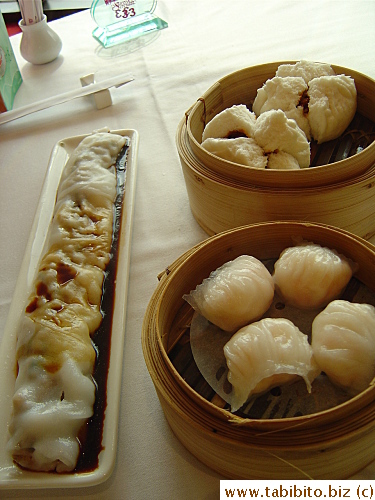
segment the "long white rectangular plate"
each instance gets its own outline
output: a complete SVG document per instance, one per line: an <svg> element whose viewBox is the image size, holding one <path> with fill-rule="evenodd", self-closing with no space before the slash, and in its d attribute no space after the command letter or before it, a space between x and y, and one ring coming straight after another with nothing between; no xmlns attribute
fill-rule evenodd
<svg viewBox="0 0 375 500"><path fill-rule="evenodd" d="M112 327L111 345L107 383L107 401L103 428L102 449L99 455L99 465L94 471L65 474L35 472L23 470L14 464L10 455L5 449L8 438L8 425L10 420L15 379L15 351L17 328L24 311L30 290L43 250L53 212L57 190L63 169L70 155L85 135L66 138L58 142L52 151L45 179L13 297L0 350L0 489L49 488L59 488L92 486L106 480L112 472L116 461L119 409L125 329L126 310L135 191L138 145L138 132L134 130L112 130L110 131L130 138L130 146L128 151L125 192L119 238L119 245Z"/></svg>

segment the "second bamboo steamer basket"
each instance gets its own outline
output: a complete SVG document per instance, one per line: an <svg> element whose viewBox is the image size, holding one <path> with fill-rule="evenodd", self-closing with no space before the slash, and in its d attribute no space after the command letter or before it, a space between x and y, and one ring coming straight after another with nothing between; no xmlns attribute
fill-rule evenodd
<svg viewBox="0 0 375 500"><path fill-rule="evenodd" d="M370 241L375 241L375 80L352 70L332 65L337 74L343 73L352 76L356 82L358 103L356 117L347 133L338 140L319 146L318 154L327 159L333 155L340 160L306 169L289 171L265 170L242 166L216 157L201 147L201 137L204 126L215 114L234 104L246 104L250 109L258 88L269 78L273 77L277 68L286 61L246 68L228 75L217 82L188 110L177 129L176 142L192 211L198 222L209 235L242 225L272 220L307 220L334 225L352 232ZM353 154L354 143L359 152Z"/></svg>
<svg viewBox="0 0 375 500"><path fill-rule="evenodd" d="M217 395L207 394L199 371L182 358L189 346L189 328L193 310L181 297L197 285L217 267L243 253L247 253L261 259L276 258L282 250L293 243L292 236L299 237L333 248L360 263L357 278L375 294L375 247L368 242L346 231L330 226L312 223L278 221L251 225L227 231L207 239L184 254L159 276L160 280L147 308L142 331L142 343L145 360L166 418L175 434L188 450L204 463L227 478L252 479L339 479L349 477L375 459L375 385L371 386L357 396L329 409L304 416L270 419L255 419L234 415L224 407Z"/></svg>

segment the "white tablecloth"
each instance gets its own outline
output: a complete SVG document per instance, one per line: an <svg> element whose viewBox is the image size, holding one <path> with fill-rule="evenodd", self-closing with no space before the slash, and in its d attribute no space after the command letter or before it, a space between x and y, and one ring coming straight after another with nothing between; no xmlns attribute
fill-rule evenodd
<svg viewBox="0 0 375 500"><path fill-rule="evenodd" d="M0 340L3 333L6 318L52 148L62 138L87 133L101 127L138 129L140 138L125 343L117 461L113 475L102 485L88 489L27 491L29 498L61 498L69 494L70 498L157 499L213 499L219 496L219 476L194 458L173 435L165 419L143 359L140 339L143 317L150 298L157 284L157 275L180 255L207 236L192 216L175 143L176 129L185 112L218 78L243 67L274 61L307 59L345 66L375 78L375 2L371 0L327 0L303 2L296 0L235 0L228 2L213 0L160 0L156 13L170 25L156 36L140 38L136 41L104 50L91 35L95 25L88 10L50 23L63 41L62 53L54 62L41 66L34 66L24 61L19 52L20 34L10 38L24 81L16 97L14 108L79 87L81 76L94 72L97 81L122 73L132 72L136 80L112 92L113 106L98 111L90 98L81 98L20 119L0 127ZM1 491L1 498L25 498L25 491ZM371 465L357 477L375 479L375 466Z"/></svg>

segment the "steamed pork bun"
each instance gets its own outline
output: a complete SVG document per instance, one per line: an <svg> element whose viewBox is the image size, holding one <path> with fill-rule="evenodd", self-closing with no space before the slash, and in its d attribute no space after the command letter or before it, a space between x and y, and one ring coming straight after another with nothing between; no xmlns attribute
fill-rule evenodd
<svg viewBox="0 0 375 500"><path fill-rule="evenodd" d="M334 139L341 135L350 123L354 116L356 111L356 87L353 79L345 75L336 75L317 78L309 82L309 88L308 92L309 100L309 105L308 120L310 125L311 133L315 140L320 143Z"/></svg>
<svg viewBox="0 0 375 500"><path fill-rule="evenodd" d="M327 63L323 63L301 60L294 64L283 64L279 66L276 72L275 76L282 77L302 77L307 85L312 79L324 76L330 75L334 75L335 73L331 66Z"/></svg>
<svg viewBox="0 0 375 500"><path fill-rule="evenodd" d="M300 129L304 132L308 141L311 141L312 139L310 124L306 114L305 108L302 104L296 107L285 112L287 118L295 120Z"/></svg>
<svg viewBox="0 0 375 500"><path fill-rule="evenodd" d="M239 137L234 139L216 138L208 138L202 143L202 147L213 154L223 159L236 163L257 168L264 169L267 165L267 157L264 153L263 149L259 146L254 139L246 137Z"/></svg>
<svg viewBox="0 0 375 500"><path fill-rule="evenodd" d="M306 83L302 77L292 77L294 76L280 77L277 76L266 81L262 88L258 89L256 97L253 104L253 110L258 116L267 111L274 109L281 109L286 113L287 117L295 120L300 128L303 130L308 140L311 140L310 132L310 128L303 104L308 87Z"/></svg>
<svg viewBox="0 0 375 500"><path fill-rule="evenodd" d="M259 146L260 145L266 153L272 153L278 151L282 151L289 154L295 158L301 168L305 168L309 167L310 161L310 145L305 135L294 120L288 119L285 113L281 110L271 110L262 113L256 122L256 126L254 132L254 138Z"/></svg>
<svg viewBox="0 0 375 500"><path fill-rule="evenodd" d="M253 137L253 128L255 123L256 117L255 113L250 111L245 105L239 104L241 105L235 105L222 111L213 117L205 127L202 137L202 141L204 141L208 138L230 138L242 136L243 137Z"/></svg>
<svg viewBox="0 0 375 500"><path fill-rule="evenodd" d="M304 132L308 140L315 139L319 144L339 137L349 125L355 114L357 105L357 94L354 80L350 77L345 75L336 75L333 69L328 64L301 61L293 65L288 64L280 65L274 77L266 81L258 91L253 104L253 110L258 116L271 109L279 109L284 110L288 118L293 119Z"/></svg>
<svg viewBox="0 0 375 500"><path fill-rule="evenodd" d="M295 120L289 119L283 111L272 109L261 114L259 118L244 105L235 105L217 114L206 126L203 132L201 146L207 151L223 159L246 166L257 168L295 169L308 167L310 162L310 147L305 134L298 126ZM269 159L272 154L271 162Z"/></svg>
<svg viewBox="0 0 375 500"><path fill-rule="evenodd" d="M296 158L289 154L283 151L278 151L268 155L268 168L276 170L296 170L300 169L299 163Z"/></svg>
<svg viewBox="0 0 375 500"><path fill-rule="evenodd" d="M219 157L243 165L256 168L281 169L290 169L306 168L310 166L310 146L309 141L314 140L319 144L339 137L349 125L355 114L357 106L357 94L354 79L345 75L336 75L332 67L325 63L317 63L303 60L293 64L283 64L279 66L274 77L268 80L258 89L251 112L244 104L235 105L220 112L207 123L202 134L202 148Z"/></svg>
<svg viewBox="0 0 375 500"><path fill-rule="evenodd" d="M302 77L287 77L283 78L279 77L275 77L266 81L262 88L257 91L257 95L253 104L253 110L258 116L264 112L273 109L280 109L287 111L298 106L301 96L308 88Z"/></svg>

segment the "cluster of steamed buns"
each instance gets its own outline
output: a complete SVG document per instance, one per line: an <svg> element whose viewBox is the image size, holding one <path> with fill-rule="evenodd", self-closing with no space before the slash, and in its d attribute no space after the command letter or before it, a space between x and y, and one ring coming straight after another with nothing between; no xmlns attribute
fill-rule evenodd
<svg viewBox="0 0 375 500"><path fill-rule="evenodd" d="M313 381L321 372L325 373L334 384L353 394L363 391L375 376L375 307L369 304L355 303L337 299L345 288L356 269L356 264L336 251L311 242L304 242L285 249L276 261L272 275L261 261L252 256L242 255L215 270L184 298L195 310L216 326L234 334L223 348L228 370L228 378L235 396L231 402L233 412L239 409L251 396L300 377L304 378L309 393ZM273 301L275 292L289 305L302 309L319 309L312 324L311 345L304 333L288 319L263 317Z"/></svg>
<svg viewBox="0 0 375 500"><path fill-rule="evenodd" d="M354 80L350 76L336 74L329 64L300 61L293 65L289 64L280 65L273 78L267 80L262 87L258 89L251 111L243 104L234 105L215 115L204 128L201 146L210 153L229 161L261 169L297 169L310 167L310 141L314 140L319 144L339 137L346 129L354 117L357 106L357 94Z"/></svg>

